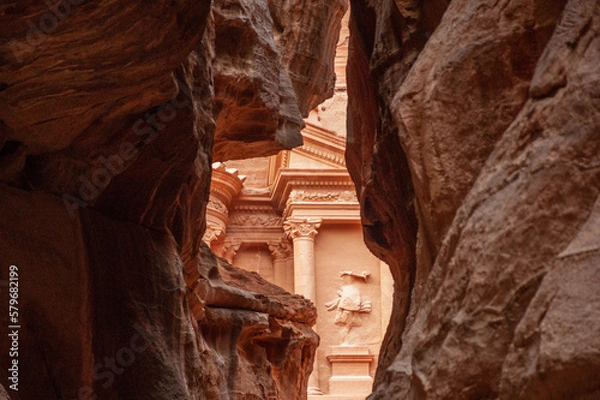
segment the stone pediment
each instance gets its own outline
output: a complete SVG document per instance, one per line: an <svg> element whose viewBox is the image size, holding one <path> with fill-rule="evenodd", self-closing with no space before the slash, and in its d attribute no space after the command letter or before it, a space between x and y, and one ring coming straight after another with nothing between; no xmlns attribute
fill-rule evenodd
<svg viewBox="0 0 600 400"><path fill-rule="evenodd" d="M310 168L335 168L346 169L345 156L345 138L338 135L334 132L306 121L306 126L302 132L304 143L303 145L290 151L287 167L294 168L301 168L304 166L310 166Z"/></svg>

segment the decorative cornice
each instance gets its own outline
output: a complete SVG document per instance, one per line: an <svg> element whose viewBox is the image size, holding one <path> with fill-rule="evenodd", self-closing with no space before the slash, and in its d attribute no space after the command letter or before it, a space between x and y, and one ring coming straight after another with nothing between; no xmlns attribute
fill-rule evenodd
<svg viewBox="0 0 600 400"><path fill-rule="evenodd" d="M345 156L345 138L340 136L335 132L306 121L306 126L302 132L304 144L300 147L296 148L291 152L299 154L335 168L341 169L346 167Z"/></svg>
<svg viewBox="0 0 600 400"><path fill-rule="evenodd" d="M271 204L269 197L262 197L249 196L242 194L232 204L231 208L233 212L249 213L270 214L275 214L276 211Z"/></svg>
<svg viewBox="0 0 600 400"><path fill-rule="evenodd" d="M331 354L326 356L327 360L332 364L337 363L353 363L351 364L359 363L363 363L370 364L374 359L374 354L355 354L349 353L347 354Z"/></svg>
<svg viewBox="0 0 600 400"><path fill-rule="evenodd" d="M284 230L286 234L292 239L301 238L313 238L317 235L319 226L320 227L322 220L317 218L289 218L284 223Z"/></svg>
<svg viewBox="0 0 600 400"><path fill-rule="evenodd" d="M319 147L308 144L306 144L300 148L296 150L299 154L303 154L307 155L312 156L311 158L321 161L326 161L328 164L339 167L345 167L346 165L345 158L344 154L340 154L332 153Z"/></svg>
<svg viewBox="0 0 600 400"><path fill-rule="evenodd" d="M336 132L310 122L306 120L306 127L302 130L304 142L318 143L323 147L329 149L333 152L344 153L346 145L346 139L343 137L338 135ZM292 150L296 152L296 149Z"/></svg>

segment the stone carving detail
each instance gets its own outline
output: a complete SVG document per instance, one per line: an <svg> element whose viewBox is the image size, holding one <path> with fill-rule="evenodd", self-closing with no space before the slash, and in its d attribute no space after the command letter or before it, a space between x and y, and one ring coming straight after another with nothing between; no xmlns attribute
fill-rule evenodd
<svg viewBox="0 0 600 400"><path fill-rule="evenodd" d="M339 297L325 304L328 311L336 310L336 314L334 320L335 324L345 327L345 339L352 328L362 325L360 314L365 313L370 313L372 310L372 304L369 299L362 296L358 285L362 280L362 283L366 283L370 275L370 271L364 271L361 273L355 273L351 271L341 271L342 284L341 288L337 293Z"/></svg>
<svg viewBox="0 0 600 400"><path fill-rule="evenodd" d="M289 237L293 239L301 237L305 237L314 238L318 232L318 228L320 227L322 221L320 219L302 218L295 218L293 219L289 219L284 222L284 229L286 233Z"/></svg>
<svg viewBox="0 0 600 400"><path fill-rule="evenodd" d="M226 241L220 244L213 249L212 249L215 254L220 257L226 260L231 265L235 256L241 245L241 242L239 241L226 240Z"/></svg>
<svg viewBox="0 0 600 400"><path fill-rule="evenodd" d="M293 202L358 202L355 191L350 190L335 192L320 192L301 190L292 190L287 202L288 205Z"/></svg>
<svg viewBox="0 0 600 400"><path fill-rule="evenodd" d="M207 208L218 212L226 216L228 216L229 212L227 207L221 200L211 197L207 205Z"/></svg>
<svg viewBox="0 0 600 400"><path fill-rule="evenodd" d="M210 246L212 246L214 242L215 243L225 238L224 237L225 231L220 227L216 227L211 225L207 225L205 232L203 236L203 241Z"/></svg>
<svg viewBox="0 0 600 400"><path fill-rule="evenodd" d="M282 218L278 216L274 215L260 214L236 214L232 215L229 221L230 225L245 226L251 226L274 227L278 227L282 226Z"/></svg>
<svg viewBox="0 0 600 400"><path fill-rule="evenodd" d="M301 149L303 151L315 155L320 158L325 159L335 164L346 167L346 162L344 156L342 155L333 154L327 151L325 151L316 147L305 144Z"/></svg>
<svg viewBox="0 0 600 400"><path fill-rule="evenodd" d="M290 243L287 239L282 239L278 241L272 241L267 244L274 260L285 259L291 256L292 251L292 247Z"/></svg>

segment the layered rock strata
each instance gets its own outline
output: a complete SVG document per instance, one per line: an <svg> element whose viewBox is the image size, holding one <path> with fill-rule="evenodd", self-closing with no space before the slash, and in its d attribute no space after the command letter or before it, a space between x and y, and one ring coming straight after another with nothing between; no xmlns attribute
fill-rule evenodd
<svg viewBox="0 0 600 400"><path fill-rule="evenodd" d="M382 351L371 399L591 399L600 397L600 309L597 291L600 273L600 224L598 217L600 185L600 69L600 4L596 1L433 1L351 2L351 45L348 69L349 112L348 165L357 185L367 244L391 266L396 282L394 312Z"/></svg>
<svg viewBox="0 0 600 400"><path fill-rule="evenodd" d="M302 111L330 93L332 82L314 74L324 71L332 78L333 50L343 10L342 4L310 4L310 15L286 20L299 26L276 25L273 16L289 14L295 3L217 1L133 2L65 0L55 3L9 2L0 6L0 219L0 254L2 280L7 280L10 264L18 268L19 392L11 390L6 375L2 383L13 399L172 399L303 398L318 339L310 327L315 321L315 307L303 298L289 294L253 275L239 271L218 259L202 244L213 154L219 159L265 155L299 144ZM313 51L327 60L319 70L293 65L305 76L289 70L285 50L321 40L322 34L334 43ZM233 128L238 121L226 117L237 113L242 121L257 121L250 133ZM278 44L281 29L310 32L300 40L290 34L284 46ZM14 361L4 350L0 357L3 372ZM3 327L12 323L4 312L0 318ZM7 350L11 344L4 334L0 347ZM243 49L234 48L240 38L248 39ZM8 291L1 289L2 303L8 303Z"/></svg>

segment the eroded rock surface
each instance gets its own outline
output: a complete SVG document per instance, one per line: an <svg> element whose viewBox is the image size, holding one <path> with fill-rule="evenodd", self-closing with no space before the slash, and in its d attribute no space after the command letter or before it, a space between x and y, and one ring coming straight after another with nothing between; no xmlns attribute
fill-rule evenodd
<svg viewBox="0 0 600 400"><path fill-rule="evenodd" d="M302 144L300 130L305 126L302 118L308 115L308 111L332 95L335 78L333 60L342 17L347 7L346 1L341 0L311 4L296 0L283 3L271 1L214 0L213 9L216 24L215 41L216 56L213 64L216 101L215 112L217 125L214 154L215 161L230 159L248 158L256 154L274 153L283 149L290 149Z"/></svg>
<svg viewBox="0 0 600 400"><path fill-rule="evenodd" d="M372 399L587 399L600 397L600 309L597 292L600 274L600 224L597 219L600 184L600 69L600 4L596 1L507 1L495 2L462 0L449 3L408 1L376 3L353 0L351 23L352 38L348 70L349 108L348 164L357 185L362 206L366 240L374 252L389 263L396 280L395 309L380 360Z"/></svg>
<svg viewBox="0 0 600 400"><path fill-rule="evenodd" d="M311 303L219 261L201 242L213 154L220 159L266 155L299 144L302 112L331 91L333 52L344 4L303 4L312 12L299 20L282 18L275 27L272 15L290 15L291 3L217 1L173 2L64 1L56 3L10 2L0 5L0 219L0 255L2 280L7 279L8 265L16 265L19 276L19 392L10 390L5 371L1 382L13 399L142 399L303 398L318 338L312 330L316 310ZM313 51L324 59L322 68L312 71L293 64L305 73L300 80L283 50L322 41L321 36L331 37L331 45ZM279 45L280 30L308 33ZM237 122L256 121L251 133L234 128ZM12 362L7 351L0 355L3 372ZM11 343L4 334L0 347L6 350ZM246 40L243 48L233 48L240 36ZM7 305L8 293L2 289L2 302ZM6 312L0 319L8 327ZM237 113L238 120L225 117Z"/></svg>

